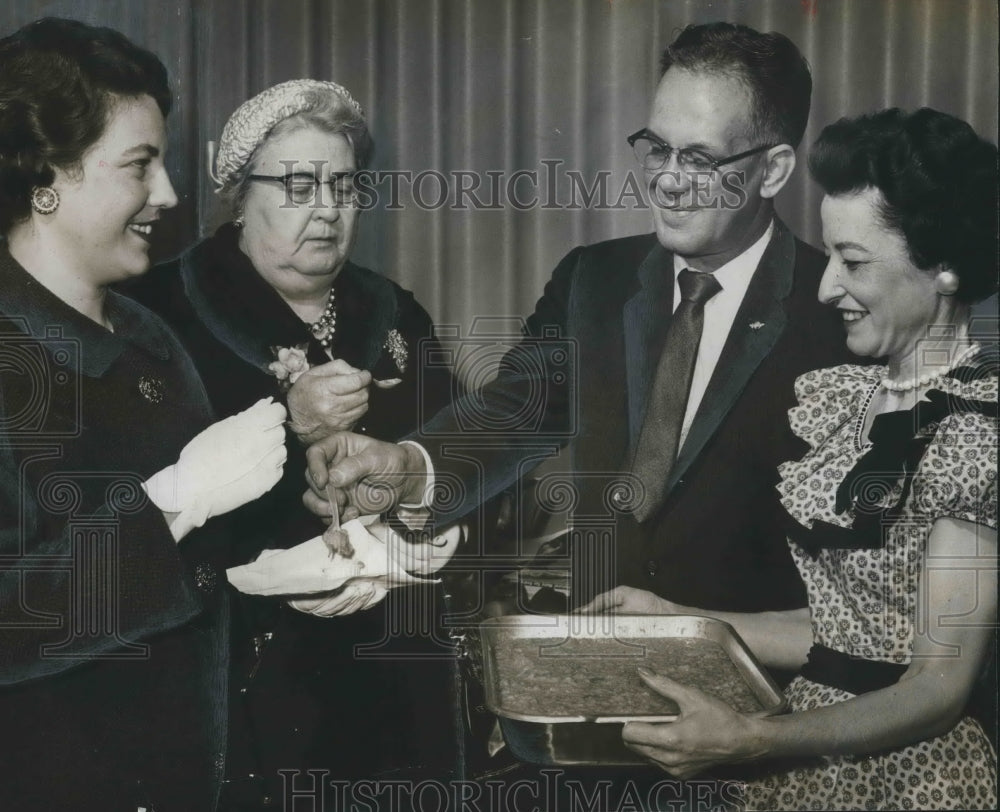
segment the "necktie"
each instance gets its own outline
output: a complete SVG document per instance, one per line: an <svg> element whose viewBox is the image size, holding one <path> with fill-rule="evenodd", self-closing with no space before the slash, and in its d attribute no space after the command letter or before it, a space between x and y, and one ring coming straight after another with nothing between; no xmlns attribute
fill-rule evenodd
<svg viewBox="0 0 1000 812"><path fill-rule="evenodd" d="M698 350L703 328L705 303L722 288L711 273L698 273L684 268L677 277L681 292L681 301L674 313L669 326L665 343L647 399L645 415L632 466L632 473L639 478L645 489L645 498L634 508L634 515L641 522L650 518L660 506L666 493L666 484L679 450L679 440Z"/></svg>

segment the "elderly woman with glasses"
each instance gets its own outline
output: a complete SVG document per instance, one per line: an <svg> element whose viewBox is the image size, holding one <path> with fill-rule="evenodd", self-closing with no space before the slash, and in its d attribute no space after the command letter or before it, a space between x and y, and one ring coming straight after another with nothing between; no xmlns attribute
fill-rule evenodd
<svg viewBox="0 0 1000 812"><path fill-rule="evenodd" d="M265 394L285 395L290 417L286 475L267 498L233 515L237 564L252 560L265 548L291 547L322 532L324 527L301 503L306 444L341 429L394 441L419 426L421 413L433 414L450 399L452 377L444 367L421 367L435 346L431 319L412 294L381 275L350 262L360 217L353 175L367 166L374 148L362 109L342 85L302 78L276 85L247 101L230 117L219 142L213 171L219 192L232 207L233 219L171 263L158 267L129 292L167 320L190 351L218 415L235 413ZM386 604L371 606L383 593L366 601L326 601L314 612L336 618L299 613L277 600L244 597L237 635L229 778L263 775L272 782L260 792L278 795L283 789L278 769L327 769L331 778L376 777L382 773L444 777L456 760L450 737L449 663L439 657L443 650L386 632ZM419 599L426 624L441 595L431 586L408 589L406 609L414 605L413 589L428 593ZM371 657L355 657L354 646L369 644ZM393 657L404 643L408 660Z"/></svg>

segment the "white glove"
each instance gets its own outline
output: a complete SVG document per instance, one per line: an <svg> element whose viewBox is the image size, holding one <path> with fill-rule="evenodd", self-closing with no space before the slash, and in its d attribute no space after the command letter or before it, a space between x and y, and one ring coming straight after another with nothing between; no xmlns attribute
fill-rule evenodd
<svg viewBox="0 0 1000 812"><path fill-rule="evenodd" d="M202 526L208 518L226 513L263 495L279 481L287 455L283 423L286 417L285 407L266 397L244 411L213 424L200 433L184 447L177 462L153 475L143 486L149 497L163 513L177 514L170 526L174 539L179 540L194 528Z"/></svg>
<svg viewBox="0 0 1000 812"><path fill-rule="evenodd" d="M342 589L331 596L327 594L321 597L289 600L288 605L299 611L321 617L329 617L347 615L370 608L385 598L388 593L387 587L372 580L354 580L347 583Z"/></svg>
<svg viewBox="0 0 1000 812"><path fill-rule="evenodd" d="M247 594L297 596L288 600L289 605L297 610L324 617L350 614L373 606L384 598L389 589L428 582L410 573L429 574L442 567L454 553L465 535L465 527L457 524L430 542L411 544L373 516L347 522L341 528L347 533L354 551L351 558L332 554L321 535L287 550L264 550L255 562L227 570L228 580L238 589Z"/></svg>
<svg viewBox="0 0 1000 812"><path fill-rule="evenodd" d="M397 566L407 572L420 576L427 576L436 572L452 558L460 543L464 542L467 534L467 527L463 524L455 524L429 542L411 543L398 534L386 528L384 535L390 556Z"/></svg>

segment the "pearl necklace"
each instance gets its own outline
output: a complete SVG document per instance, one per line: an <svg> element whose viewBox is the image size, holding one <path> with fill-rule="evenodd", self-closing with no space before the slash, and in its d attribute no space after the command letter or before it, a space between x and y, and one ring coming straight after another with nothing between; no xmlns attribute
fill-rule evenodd
<svg viewBox="0 0 1000 812"><path fill-rule="evenodd" d="M308 326L312 334L324 349L328 349L333 341L336 328L336 320L337 316L335 294L333 287L331 287L326 305L319 319Z"/></svg>
<svg viewBox="0 0 1000 812"><path fill-rule="evenodd" d="M942 377L957 368L969 358L979 352L980 348L979 343L974 343L957 356L950 364L923 374L917 378L900 381L896 381L884 376L880 382L882 387L891 392L900 393L922 388L928 385L933 381Z"/></svg>

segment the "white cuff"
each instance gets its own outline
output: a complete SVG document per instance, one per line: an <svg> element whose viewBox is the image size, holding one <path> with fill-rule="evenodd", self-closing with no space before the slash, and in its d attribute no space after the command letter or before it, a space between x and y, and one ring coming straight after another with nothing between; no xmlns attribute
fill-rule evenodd
<svg viewBox="0 0 1000 812"><path fill-rule="evenodd" d="M424 460L426 472L426 477L425 484L421 501L416 504L408 504L400 503L397 507L409 510L430 510L434 491L435 479L434 467L428 453L424 447L415 441L403 440L398 443L400 445L411 445L418 449Z"/></svg>
<svg viewBox="0 0 1000 812"><path fill-rule="evenodd" d="M162 513L174 516L168 525L174 540L178 542L194 529L202 526L208 518L209 504L199 504L200 500L195 500L190 504L181 504L176 486L177 466L172 465L158 472L141 484L148 498Z"/></svg>

